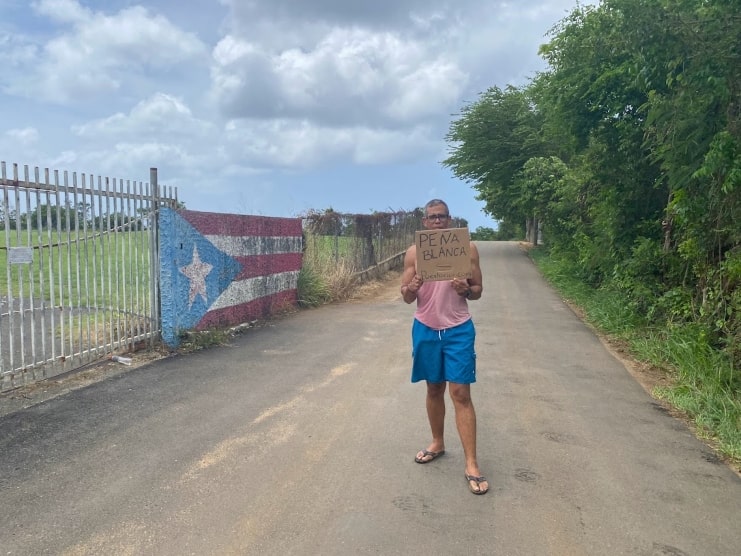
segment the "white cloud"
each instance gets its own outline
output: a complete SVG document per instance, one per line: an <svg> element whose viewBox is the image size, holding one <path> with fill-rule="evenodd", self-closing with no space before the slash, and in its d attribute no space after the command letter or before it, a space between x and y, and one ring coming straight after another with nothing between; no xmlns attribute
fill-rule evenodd
<svg viewBox="0 0 741 556"><path fill-rule="evenodd" d="M60 25L61 33L48 39L40 48L16 47L15 58L22 57L26 65L24 75L12 75L6 91L19 96L32 96L53 102L66 103L89 97L103 98L128 86L132 86L147 78L157 79L156 72L165 70L169 73L187 71L194 65L206 63L207 48L195 35L177 28L165 17L155 14L140 6L123 9L112 16L85 8L77 0L43 0L33 5L38 15L50 18Z"/></svg>
<svg viewBox="0 0 741 556"><path fill-rule="evenodd" d="M22 165L29 164L38 164L37 158L40 139L38 128L28 127L7 129L0 134L0 160L11 165L15 163ZM16 159L7 156L15 152L21 152L28 158Z"/></svg>
<svg viewBox="0 0 741 556"><path fill-rule="evenodd" d="M292 210L332 204L339 210L362 210L372 206L382 187L389 188L394 206L412 206L440 181L436 196L446 196L449 187L459 187L438 164L445 155L444 135L455 112L489 86L522 83L542 67L536 51L546 32L577 0L378 0L372 3L343 0L59 0L0 0L0 66L5 69L0 85L0 105L4 107L0 131L0 159L146 180L149 167L159 167L162 181L185 188L190 208L207 210L218 192L225 207L233 208L235 198L249 193L253 211L277 215L293 202ZM365 183L365 187L348 192L352 183Z"/></svg>
<svg viewBox="0 0 741 556"><path fill-rule="evenodd" d="M31 3L32 7L40 14L45 15L56 21L64 23L76 23L88 20L92 17L92 12L88 9L81 6L79 2L75 0L43 0Z"/></svg>
<svg viewBox="0 0 741 556"><path fill-rule="evenodd" d="M372 164L373 165L407 163L416 160L421 156L434 152L440 146L438 138L433 134L428 126L418 126L412 129L379 131L373 130L363 130L359 135L353 149L353 161L362 165Z"/></svg>
<svg viewBox="0 0 741 556"><path fill-rule="evenodd" d="M365 165L375 165L385 163L407 162L426 152L432 152L439 147L438 142L430 138L429 129L424 126L401 130L372 129L360 127L348 128L320 127L307 121L298 122L289 120L252 121L234 120L227 126L225 138L229 141L229 158L241 160L251 168L275 166L285 168L311 168L320 164L338 160Z"/></svg>
<svg viewBox="0 0 741 556"><path fill-rule="evenodd" d="M344 158L363 164L383 164L423 153L441 153L449 116L489 85L523 81L537 69L524 66L523 58L537 64L537 43L533 42L534 33L543 33L545 29L531 30L534 19L561 10L564 2L531 1L482 3L476 0L418 0L382 1L373 4L330 0L308 2L304 0L239 1L224 0L231 9L230 30L213 50L211 95L227 118L247 121L227 136L242 147L236 150L256 164L309 167ZM529 45L532 51L523 54L522 47Z"/></svg>
<svg viewBox="0 0 741 556"><path fill-rule="evenodd" d="M20 129L12 129L6 132L6 135L13 141L25 147L35 144L37 141L39 136L37 128L27 127Z"/></svg>
<svg viewBox="0 0 741 556"><path fill-rule="evenodd" d="M138 103L128 114L118 113L106 118L92 121L82 125L73 126L73 132L82 137L90 138L113 137L147 137L153 135L165 137L175 134L184 135L197 135L206 133L214 127L207 122L196 119L186 104L180 99L164 93L157 93L149 98Z"/></svg>
<svg viewBox="0 0 741 556"><path fill-rule="evenodd" d="M106 144L104 148L97 149L91 148L86 148L82 150L70 150L65 152L57 159L52 161L52 166L59 167L90 169L94 173L122 179L142 179L147 178L146 171L151 167L159 167L167 177L167 181L171 182L173 177L181 172L196 176L199 158L195 156L183 145L163 143L143 140L138 142L122 142L114 144Z"/></svg>
<svg viewBox="0 0 741 556"><path fill-rule="evenodd" d="M25 67L34 62L38 56L38 47L23 36L15 34L5 33L0 33L0 64L5 68L11 71L5 73L6 77L5 82L0 88L3 90L8 90L8 78L12 75L12 71Z"/></svg>
<svg viewBox="0 0 741 556"><path fill-rule="evenodd" d="M219 127L210 122L196 118L183 100L163 93L157 93L135 105L128 113L119 112L111 116L71 127L72 132L84 141L76 157L79 162L87 167L99 168L101 172L113 172L126 175L141 175L141 169L153 166L165 169L172 182L177 176L186 175L194 179L204 173L221 171L212 167L216 164L229 162L223 157L222 134Z"/></svg>
<svg viewBox="0 0 741 556"><path fill-rule="evenodd" d="M430 116L451 110L466 83L466 76L451 59L427 51L424 45L390 33L377 33L361 29L333 29L310 51L294 48L278 52L269 52L256 45L228 35L214 50L214 67L212 71L215 95L228 117L265 119L276 118L314 121L318 124L340 127L361 125L397 127L403 124L419 122Z"/></svg>
<svg viewBox="0 0 741 556"><path fill-rule="evenodd" d="M58 155L49 162L50 168L59 169L74 168L76 164L80 161L80 158L76 152L72 150L64 150Z"/></svg>

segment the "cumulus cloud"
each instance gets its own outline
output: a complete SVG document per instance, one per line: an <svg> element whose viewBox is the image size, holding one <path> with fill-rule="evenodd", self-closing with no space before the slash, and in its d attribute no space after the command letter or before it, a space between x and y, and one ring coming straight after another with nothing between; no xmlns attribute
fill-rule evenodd
<svg viewBox="0 0 741 556"><path fill-rule="evenodd" d="M15 70L23 68L37 60L39 50L37 45L21 35L0 32L0 64L7 70ZM5 91L9 90L9 85L7 77L0 88ZM10 76L10 71L5 74Z"/></svg>
<svg viewBox="0 0 741 556"><path fill-rule="evenodd" d="M458 25L457 8L445 0L381 0L372 4L337 0L302 1L280 0L244 2L224 0L231 10L230 30L213 50L212 93L227 118L280 119L312 123L320 127L345 128L349 133L358 128L397 130L407 127L414 129L454 110L468 83L468 75L446 45L448 32Z"/></svg>
<svg viewBox="0 0 741 556"><path fill-rule="evenodd" d="M527 0L516 3L473 0L382 0L372 3L337 0L255 0L250 2L223 0L230 9L229 31L213 49L211 94L226 117L235 120L244 119L263 130L250 154L278 164L306 164L309 159L331 159L338 153L349 154L355 162L387 161L388 155L382 151L390 138L405 134L423 145L404 151L421 152L437 141L439 151L450 115L490 85L524 81L522 44L532 44L529 60L537 63L537 46L523 28L548 11L562 11L565 3ZM324 148L320 149L303 140L311 134L322 138ZM279 141L268 148L264 145L267 140ZM296 126L291 134L277 129L287 129Z"/></svg>
<svg viewBox="0 0 741 556"><path fill-rule="evenodd" d="M145 137L153 135L170 136L174 134L187 136L192 135L198 136L208 132L213 128L212 124L195 118L190 109L183 100L164 93L158 93L140 102L127 114L120 112L106 118L96 120L80 125L73 126L73 132L82 137L91 138L109 137L114 136L119 138L123 136L134 137Z"/></svg>
<svg viewBox="0 0 741 556"><path fill-rule="evenodd" d="M30 160L15 160L6 158L7 154L13 152L20 151L32 157L36 155L39 144L39 132L37 128L29 126L21 128L12 128L0 133L0 161L11 163L25 164ZM34 163L33 158L30 162Z"/></svg>
<svg viewBox="0 0 741 556"><path fill-rule="evenodd" d="M175 176L188 175L193 179L219 163L229 163L224 159L221 144L223 131L219 125L196 117L183 99L160 92L140 101L127 112L119 112L107 117L72 126L71 132L80 139L80 148L74 155L79 163L87 167L97 168L102 172L115 172L127 175L141 175L142 170L153 166L163 169L173 182Z"/></svg>
<svg viewBox="0 0 741 556"><path fill-rule="evenodd" d="M302 21L304 25L351 26L360 26L377 29L395 29L409 31L409 24L428 19L433 14L435 19L451 19L460 14L470 13L475 16L481 12L481 2L476 0L377 0L373 2L355 2L344 0L257 0L246 2L242 0L222 0L230 8L233 18L232 25L237 32L254 33L270 21L289 22L294 23ZM492 9L507 5L507 2L487 2ZM542 4L547 2L532 2L532 0L519 0L524 4Z"/></svg>
<svg viewBox="0 0 741 556"><path fill-rule="evenodd" d="M66 23L76 23L91 19L92 15L91 10L81 6L77 0L39 0L31 3L34 9L40 14L45 15L56 21Z"/></svg>
<svg viewBox="0 0 741 556"><path fill-rule="evenodd" d="M178 176L186 175L191 186L197 183L197 177L212 170L208 169L209 151L195 151L186 145L153 140L142 140L140 141L124 141L112 144L108 142L97 149L89 146L83 149L67 150L50 162L52 167L91 169L91 173L119 179L141 179L147 175L149 168L156 167L166 179L167 185L175 185Z"/></svg>
<svg viewBox="0 0 741 556"><path fill-rule="evenodd" d="M260 46L230 36L223 39L215 49L213 75L214 93L228 117L262 119L281 118L316 121L319 125L350 126L360 125L397 127L401 125L413 124L453 107L466 81L466 76L451 60L442 55L430 55L422 45L389 33L375 33L360 29L333 29L309 52L296 48L278 52L269 52Z"/></svg>
<svg viewBox="0 0 741 556"><path fill-rule="evenodd" d="M277 194L276 206L283 211L292 186L308 193L301 203L314 202L317 191L331 192L332 203L349 188L333 191L329 184L341 172L356 172L355 179L380 179L398 194L392 179L430 181L415 174L421 167L437 169L446 152L444 137L452 116L489 86L522 83L538 69L537 45L547 40L544 34L577 0L377 0L371 3L346 0L119 0L109 3L87 0L13 0L4 3L0 27L0 64L5 70L0 85L0 101L4 107L0 151L35 164L92 171L113 176L144 177L150 166L157 166L169 184L184 184L207 205L221 186L229 209L249 179L251 196L262 182L266 207ZM373 206L378 191L365 186L363 206ZM404 187L413 200L398 199L400 204L417 202L418 188ZM314 176L321 189L307 185L306 176ZM350 202L359 202L360 193L352 193Z"/></svg>
<svg viewBox="0 0 741 556"><path fill-rule="evenodd" d="M32 127L27 127L20 129L12 129L6 132L6 136L13 141L23 146L30 146L37 142L39 134L37 129Z"/></svg>
<svg viewBox="0 0 741 556"><path fill-rule="evenodd" d="M195 35L179 29L167 19L140 6L134 6L110 15L83 7L77 0L43 0L32 4L38 16L48 18L60 26L61 32L39 47L32 47L23 44L27 39L16 38L15 58L22 57L26 72L20 76L12 76L5 90L19 96L31 95L50 101L64 103L87 97L100 97L119 90L150 72L166 69L170 73L182 66L181 71L188 68L187 63L205 63L208 48Z"/></svg>
<svg viewBox="0 0 741 556"><path fill-rule="evenodd" d="M227 125L225 137L229 151L229 158L241 160L251 168L268 167L297 168L309 168L332 161L362 164L404 163L413 160L422 153L434 152L438 145L437 141L430 138L429 130L424 126L401 130L375 129L361 127L350 128L321 127L309 121L275 120L256 121L234 120Z"/></svg>

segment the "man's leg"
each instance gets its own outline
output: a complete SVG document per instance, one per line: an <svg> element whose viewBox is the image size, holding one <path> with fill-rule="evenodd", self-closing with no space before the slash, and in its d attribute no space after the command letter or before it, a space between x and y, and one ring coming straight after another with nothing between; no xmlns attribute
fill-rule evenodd
<svg viewBox="0 0 741 556"><path fill-rule="evenodd" d="M466 474L472 476L479 477L481 474L477 461L476 432L476 416L470 393L470 384L464 384L450 383L450 392L451 398L454 404L456 424L464 452L464 456L466 461ZM478 489L485 492L489 487L488 482L484 481L478 484ZM475 482L471 481L472 488L476 490Z"/></svg>
<svg viewBox="0 0 741 556"><path fill-rule="evenodd" d="M432 435L432 443L428 446L427 451L436 453L445 450L444 437L445 403L444 395L446 388L446 383L433 383L427 382L426 408ZM435 457L431 456L425 456L422 450L417 455L417 460L424 462L429 461Z"/></svg>

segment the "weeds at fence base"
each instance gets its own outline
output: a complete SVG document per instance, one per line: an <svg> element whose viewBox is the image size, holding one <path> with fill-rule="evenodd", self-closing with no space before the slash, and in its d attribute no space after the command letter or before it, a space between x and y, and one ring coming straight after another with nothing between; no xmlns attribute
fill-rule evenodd
<svg viewBox="0 0 741 556"><path fill-rule="evenodd" d="M213 347L227 345L231 336L228 330L220 329L211 329L200 331L189 331L182 333L180 337L181 341L178 350L182 352L190 352L197 351Z"/></svg>
<svg viewBox="0 0 741 556"><path fill-rule="evenodd" d="M306 261L299 274L298 283L298 300L300 308L315 307L323 304L346 299L350 296L357 281L353 274L353 270L343 261L336 262L326 261Z"/></svg>

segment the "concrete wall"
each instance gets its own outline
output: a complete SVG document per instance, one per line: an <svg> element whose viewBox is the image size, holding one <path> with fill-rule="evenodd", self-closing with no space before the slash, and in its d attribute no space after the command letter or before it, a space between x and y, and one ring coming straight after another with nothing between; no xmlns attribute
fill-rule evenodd
<svg viewBox="0 0 741 556"><path fill-rule="evenodd" d="M162 338L168 346L177 347L183 332L217 327L222 328L266 317L297 305L297 282L302 263L302 219L236 215L179 210L163 208L160 215L159 229Z"/></svg>

